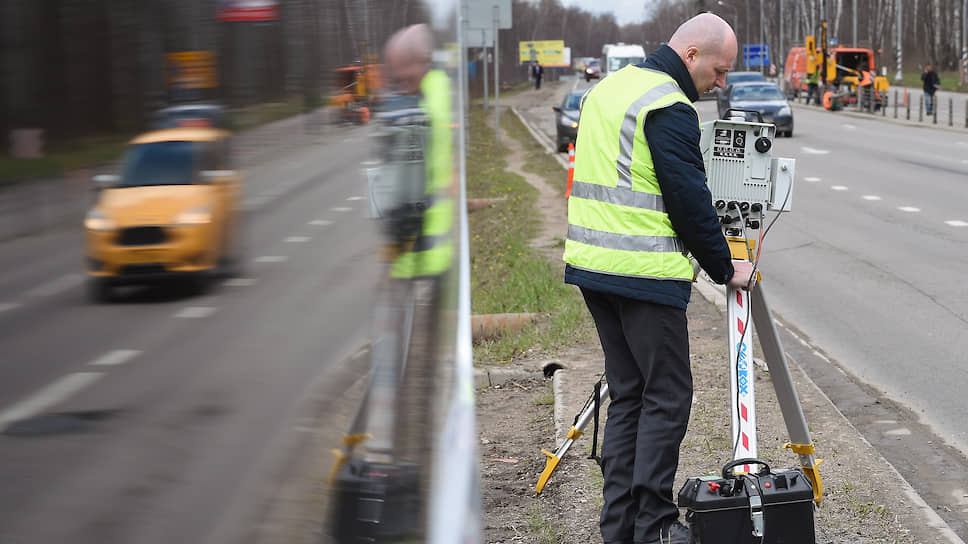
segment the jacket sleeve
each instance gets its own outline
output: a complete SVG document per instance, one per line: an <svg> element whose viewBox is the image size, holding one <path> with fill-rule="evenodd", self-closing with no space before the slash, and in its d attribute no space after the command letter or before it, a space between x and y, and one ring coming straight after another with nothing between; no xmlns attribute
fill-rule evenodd
<svg viewBox="0 0 968 544"><path fill-rule="evenodd" d="M694 109L686 104L679 103L650 113L645 126L645 134L650 150L657 178L672 226L682 241L713 281L720 284L727 283L734 273L729 249L713 206L711 194L706 184L706 177L700 149L700 134L699 121Z"/></svg>

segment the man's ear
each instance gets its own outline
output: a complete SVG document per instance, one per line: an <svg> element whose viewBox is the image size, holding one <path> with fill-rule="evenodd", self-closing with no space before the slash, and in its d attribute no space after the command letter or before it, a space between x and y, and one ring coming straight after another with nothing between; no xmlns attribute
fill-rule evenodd
<svg viewBox="0 0 968 544"><path fill-rule="evenodd" d="M684 62L688 65L690 65L695 62L699 54L699 49L694 46L689 46L685 51L683 57Z"/></svg>

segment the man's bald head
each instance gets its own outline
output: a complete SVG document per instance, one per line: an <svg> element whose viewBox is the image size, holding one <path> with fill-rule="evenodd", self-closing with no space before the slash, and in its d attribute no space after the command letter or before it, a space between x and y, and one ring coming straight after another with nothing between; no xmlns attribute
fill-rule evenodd
<svg viewBox="0 0 968 544"><path fill-rule="evenodd" d="M419 90L420 82L430 68L433 48L432 34L428 26L424 24L418 24L403 28L390 37L385 47L384 55L387 69L390 75L402 88L406 93L415 93Z"/></svg>
<svg viewBox="0 0 968 544"><path fill-rule="evenodd" d="M725 82L725 74L733 65L737 52L737 42L733 30L726 21L711 13L702 13L688 20L678 28L668 42L668 46L676 52L686 66L700 95L714 87L723 87Z"/></svg>

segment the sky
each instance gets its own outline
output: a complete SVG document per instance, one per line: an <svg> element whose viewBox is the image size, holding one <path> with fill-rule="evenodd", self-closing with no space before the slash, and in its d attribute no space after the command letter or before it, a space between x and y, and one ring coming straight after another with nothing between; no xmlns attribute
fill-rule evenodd
<svg viewBox="0 0 968 544"><path fill-rule="evenodd" d="M646 1L640 0L595 0L593 3L586 0L562 0L562 4L568 7L579 7L586 11L597 14L608 12L613 12L619 25L642 22L644 18Z"/></svg>

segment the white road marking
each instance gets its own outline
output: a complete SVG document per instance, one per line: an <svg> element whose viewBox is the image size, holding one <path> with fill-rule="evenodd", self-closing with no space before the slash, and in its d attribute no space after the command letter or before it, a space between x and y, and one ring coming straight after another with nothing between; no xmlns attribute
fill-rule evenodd
<svg viewBox="0 0 968 544"><path fill-rule="evenodd" d="M197 306L199 307L186 307L173 316L177 318L188 318L192 319L203 318L210 316L216 311L216 307Z"/></svg>
<svg viewBox="0 0 968 544"><path fill-rule="evenodd" d="M911 213L920 212L920 208L913 207L907 206L897 207L898 210Z"/></svg>
<svg viewBox="0 0 968 544"><path fill-rule="evenodd" d="M366 166L372 166L381 164L380 161L371 159L362 162L361 165Z"/></svg>
<svg viewBox="0 0 968 544"><path fill-rule="evenodd" d="M837 191L846 191L849 189L845 186L839 185L838 185L831 186L831 189Z"/></svg>
<svg viewBox="0 0 968 544"><path fill-rule="evenodd" d="M946 224L953 227L964 227L968 226L968 222L967 222L960 220L949 220L944 222L946 223ZM1 310L3 308L1 307L0 307Z"/></svg>
<svg viewBox="0 0 968 544"><path fill-rule="evenodd" d="M93 361L89 364L93 366L115 366L123 364L129 361L141 353L139 350L119 349L110 352Z"/></svg>
<svg viewBox="0 0 968 544"><path fill-rule="evenodd" d="M21 305L18 303L0 303L0 313L19 307Z"/></svg>
<svg viewBox="0 0 968 544"><path fill-rule="evenodd" d="M956 142L956 145L967 146L968 146L968 142L962 141L958 141L960 142Z"/></svg>
<svg viewBox="0 0 968 544"><path fill-rule="evenodd" d="M316 219L318 220L313 220L309 222L310 225L319 226L327 226L333 224L333 221L320 219Z"/></svg>
<svg viewBox="0 0 968 544"><path fill-rule="evenodd" d="M365 198L361 196L352 196L345 199L348 201L357 201L362 200Z"/></svg>
<svg viewBox="0 0 968 544"><path fill-rule="evenodd" d="M82 283L84 277L80 274L68 274L41 286L33 289L27 292L27 296L50 296L74 287Z"/></svg>
<svg viewBox="0 0 968 544"><path fill-rule="evenodd" d="M256 279L252 278L232 278L223 282L223 286L234 287L242 287L254 285L256 283Z"/></svg>
<svg viewBox="0 0 968 544"><path fill-rule="evenodd" d="M850 130L853 130L857 127L851 124L842 124L843 128Z"/></svg>
<svg viewBox="0 0 968 544"><path fill-rule="evenodd" d="M62 402L68 398L96 381L104 375L99 372L79 372L69 374L50 384L26 399L0 413L0 429L6 428L10 423L29 418L46 409Z"/></svg>
<svg viewBox="0 0 968 544"><path fill-rule="evenodd" d="M873 201L877 201L881 200L881 197L874 195L864 195L862 198L866 200Z"/></svg>
<svg viewBox="0 0 968 544"><path fill-rule="evenodd" d="M331 208L331 211L340 212L347 212L352 211L352 208L348 207L335 207Z"/></svg>
<svg viewBox="0 0 968 544"><path fill-rule="evenodd" d="M817 149L809 147L802 147L801 150L808 154L829 154L830 152L829 150Z"/></svg>
<svg viewBox="0 0 968 544"><path fill-rule="evenodd" d="M290 236L283 241L286 243L302 243L310 241L312 237L304 236Z"/></svg>
<svg viewBox="0 0 968 544"><path fill-rule="evenodd" d="M805 177L804 179L805 181L813 183L821 181L821 178L817 177Z"/></svg>
<svg viewBox="0 0 968 544"><path fill-rule="evenodd" d="M907 436L912 434L911 430L901 427L903 428L898 428L890 430L884 432L885 435L892 436Z"/></svg>
<svg viewBox="0 0 968 544"><path fill-rule="evenodd" d="M257 258L256 257L255 262L260 263L277 263L284 262L288 260L288 256L261 256Z"/></svg>

